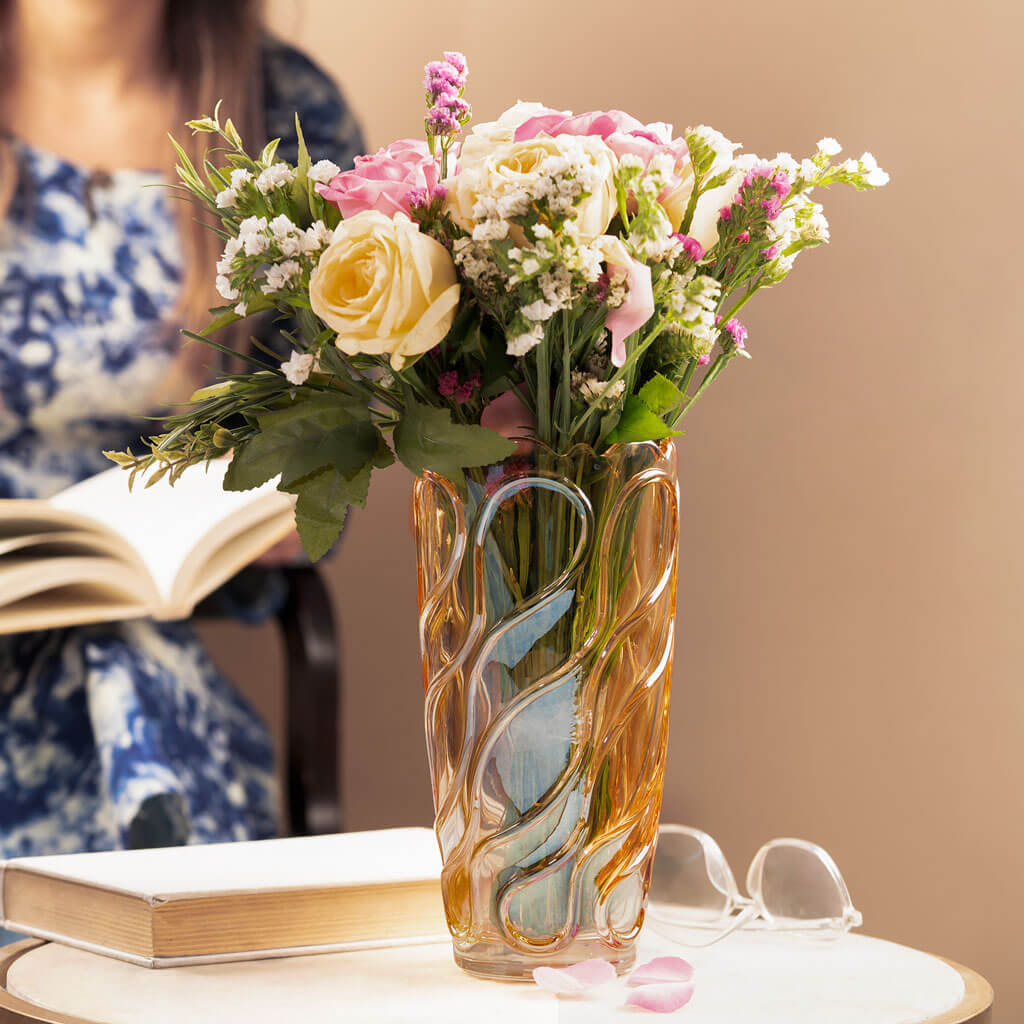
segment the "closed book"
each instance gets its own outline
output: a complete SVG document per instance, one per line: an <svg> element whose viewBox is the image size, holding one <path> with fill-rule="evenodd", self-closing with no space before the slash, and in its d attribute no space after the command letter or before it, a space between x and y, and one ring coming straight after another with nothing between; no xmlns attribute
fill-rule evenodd
<svg viewBox="0 0 1024 1024"><path fill-rule="evenodd" d="M7 929L101 953L150 968L328 952L447 939L440 885L441 860L431 829L403 828L368 832L210 845L21 858L0 862L0 918Z"/></svg>

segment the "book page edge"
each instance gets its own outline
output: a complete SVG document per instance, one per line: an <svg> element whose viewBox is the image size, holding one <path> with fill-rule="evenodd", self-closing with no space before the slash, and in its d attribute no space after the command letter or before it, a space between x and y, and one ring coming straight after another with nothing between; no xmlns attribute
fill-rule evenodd
<svg viewBox="0 0 1024 1024"><path fill-rule="evenodd" d="M195 966L290 957L318 955L366 950L447 943L452 940L448 932L397 938L368 940L307 946L277 947L228 953L178 957L140 956L97 944L68 938L39 929L30 929L11 922L11 928L30 936L132 964L143 968L154 969Z"/></svg>
<svg viewBox="0 0 1024 1024"><path fill-rule="evenodd" d="M157 908L168 903L191 901L201 902L206 900L261 895L284 895L307 892L311 890L332 891L337 889L354 890L365 890L382 888L401 889L439 883L441 878L432 874L394 881L376 882L340 882L326 886L269 886L219 890L215 892L179 891L164 893L146 893L117 886L113 884L103 884L44 869L28 866L13 862L0 862L0 920L4 919L3 888L6 884L8 864L11 871L20 871L57 882L84 887L102 892L114 893L142 901L151 908Z"/></svg>

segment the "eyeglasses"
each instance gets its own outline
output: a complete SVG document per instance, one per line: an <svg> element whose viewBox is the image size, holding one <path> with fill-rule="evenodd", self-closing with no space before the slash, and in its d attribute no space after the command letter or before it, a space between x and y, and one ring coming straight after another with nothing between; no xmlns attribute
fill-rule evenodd
<svg viewBox="0 0 1024 1024"><path fill-rule="evenodd" d="M685 946L707 946L756 921L763 927L831 940L862 924L862 915L854 908L845 883L832 857L821 847L799 839L783 838L770 841L756 853L748 871L746 885L749 896L742 895L721 849L712 837L697 829L669 824L660 827L654 862L647 917L655 931Z"/></svg>

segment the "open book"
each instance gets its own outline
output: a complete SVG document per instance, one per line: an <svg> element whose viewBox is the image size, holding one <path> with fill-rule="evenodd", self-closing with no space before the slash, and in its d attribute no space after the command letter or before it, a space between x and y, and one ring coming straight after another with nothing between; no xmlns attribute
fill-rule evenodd
<svg viewBox="0 0 1024 1024"><path fill-rule="evenodd" d="M127 472L116 467L73 486L47 500L0 500L0 634L146 616L162 619L186 618L200 600L287 534L294 524L294 497L277 491L273 481L247 492L225 492L222 485L227 459L188 468L173 487L163 480L146 489L140 480L129 493Z"/></svg>

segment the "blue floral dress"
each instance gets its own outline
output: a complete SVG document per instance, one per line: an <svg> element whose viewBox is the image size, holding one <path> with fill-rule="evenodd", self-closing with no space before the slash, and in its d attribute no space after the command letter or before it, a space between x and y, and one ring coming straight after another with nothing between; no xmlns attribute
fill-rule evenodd
<svg viewBox="0 0 1024 1024"><path fill-rule="evenodd" d="M277 808L271 747L265 726L214 666L188 623L133 622L0 636L0 857L268 837L276 832ZM125 448L150 428L139 417L179 350L179 338L166 322L180 295L182 252L166 189L142 187L163 181L158 174L125 169L102 177L14 140L18 188L0 232L0 498L44 497L108 467L101 450ZM331 80L296 51L268 39L263 56L267 137L281 136L281 156L295 160L294 112L299 112L310 153L346 167L363 148L358 128Z"/></svg>

